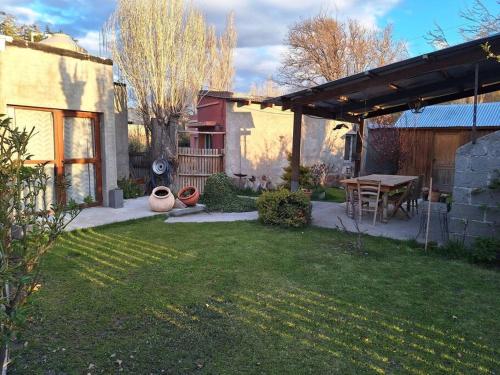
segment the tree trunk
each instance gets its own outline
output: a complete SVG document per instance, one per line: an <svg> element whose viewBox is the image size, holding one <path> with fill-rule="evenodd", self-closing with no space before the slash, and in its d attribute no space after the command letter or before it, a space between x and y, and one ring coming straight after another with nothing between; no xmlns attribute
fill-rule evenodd
<svg viewBox="0 0 500 375"><path fill-rule="evenodd" d="M171 179L175 180L177 168L178 138L178 116L170 116L167 122L157 119L151 119L151 160L153 161L159 158L163 158L169 161L172 171Z"/></svg>

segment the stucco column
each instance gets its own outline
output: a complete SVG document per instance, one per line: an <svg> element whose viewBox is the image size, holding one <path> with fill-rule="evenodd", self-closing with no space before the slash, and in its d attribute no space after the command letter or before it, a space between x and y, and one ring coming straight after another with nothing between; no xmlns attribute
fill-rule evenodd
<svg viewBox="0 0 500 375"><path fill-rule="evenodd" d="M291 176L291 191L297 191L299 188L300 166L300 158L301 138L302 116L302 107L296 107L292 109L294 113L293 132L292 152L291 169L292 167Z"/></svg>

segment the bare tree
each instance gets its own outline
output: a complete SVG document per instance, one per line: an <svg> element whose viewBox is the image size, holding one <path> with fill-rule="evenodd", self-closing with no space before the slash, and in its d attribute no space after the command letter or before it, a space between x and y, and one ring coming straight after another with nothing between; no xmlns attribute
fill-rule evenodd
<svg viewBox="0 0 500 375"><path fill-rule="evenodd" d="M192 3L181 0L118 0L116 8L105 25L106 36L105 43L109 49L115 62L133 94L139 112L151 133L151 155L153 159L160 157L167 158L176 169L177 161L177 132L179 119L189 108L193 108L196 104L200 90L212 75L212 70L218 66L213 52L217 49L214 30L208 27L202 14Z"/></svg>
<svg viewBox="0 0 500 375"><path fill-rule="evenodd" d="M269 78L259 84L253 82L251 85L249 95L256 97L274 97L282 95L282 90L270 76Z"/></svg>
<svg viewBox="0 0 500 375"><path fill-rule="evenodd" d="M357 21L352 19L341 21L324 14L320 14L314 17L298 22L290 27L286 40L288 50L282 62L278 78L278 82L289 86L301 88L308 87L357 73L372 68L399 60L407 56L406 44L401 41L394 41L392 29L390 25L380 31L368 28Z"/></svg>
<svg viewBox="0 0 500 375"><path fill-rule="evenodd" d="M480 0L475 0L473 5L458 13L464 22L464 24L458 29L464 40L472 40L494 34L500 32L500 11L491 10ZM450 46L444 31L439 24L435 23L435 28L427 33L428 34L424 37L434 48L439 49ZM495 1L500 6L500 0Z"/></svg>
<svg viewBox="0 0 500 375"><path fill-rule="evenodd" d="M231 12L227 18L225 32L219 37L215 43L209 43L212 49L211 51L215 65L208 80L207 85L210 90L219 91L232 91L235 70L234 69L234 51L237 41L237 34L234 22L234 12ZM215 40L215 28L210 28L210 40Z"/></svg>

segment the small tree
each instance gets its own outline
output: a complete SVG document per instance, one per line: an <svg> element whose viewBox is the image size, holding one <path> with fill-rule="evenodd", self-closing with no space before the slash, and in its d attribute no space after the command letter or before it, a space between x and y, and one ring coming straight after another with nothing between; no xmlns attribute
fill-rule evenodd
<svg viewBox="0 0 500 375"><path fill-rule="evenodd" d="M30 131L13 127L9 119L0 115L0 281L1 285L0 300L0 322L2 335L3 357L3 368L2 375L6 373L9 360L9 345L17 329L24 319L23 306L28 298L39 286L40 281L39 266L41 260L70 221L80 212L77 204L51 204L47 202L47 186L50 178L45 171L45 165L25 166L25 161L31 158L27 146L34 133L34 128Z"/></svg>

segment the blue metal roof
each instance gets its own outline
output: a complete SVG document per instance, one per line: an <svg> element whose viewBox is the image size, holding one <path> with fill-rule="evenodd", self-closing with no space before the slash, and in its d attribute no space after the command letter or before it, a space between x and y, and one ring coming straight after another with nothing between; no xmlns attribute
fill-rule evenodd
<svg viewBox="0 0 500 375"><path fill-rule="evenodd" d="M436 105L425 107L422 113L415 114L408 110L403 113L396 122L394 126L397 128L440 128L463 127L472 127L473 115L473 104L449 104L447 105ZM477 127L500 127L500 102L493 102L478 104L477 113Z"/></svg>

